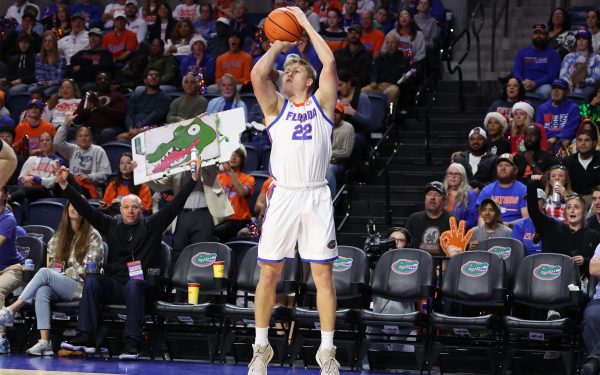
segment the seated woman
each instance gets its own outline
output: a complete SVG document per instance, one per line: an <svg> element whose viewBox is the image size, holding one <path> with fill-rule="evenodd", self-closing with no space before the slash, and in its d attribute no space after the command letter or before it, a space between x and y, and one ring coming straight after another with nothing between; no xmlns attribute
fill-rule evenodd
<svg viewBox="0 0 600 375"><path fill-rule="evenodd" d="M395 33L400 37L399 49L403 51L406 54L411 56L417 62L424 60L426 56L426 44L424 36L415 22L412 14L408 10L404 9L399 12L397 27L389 32L388 34ZM385 53L387 48L384 42L381 52Z"/></svg>
<svg viewBox="0 0 600 375"><path fill-rule="evenodd" d="M191 40L189 44L191 49L191 53L180 61L180 72L181 78L190 73L196 76L203 75L205 88L214 83L215 69L215 59L206 52L207 44L206 40L200 35L195 35Z"/></svg>
<svg viewBox="0 0 600 375"><path fill-rule="evenodd" d="M445 208L459 220L465 220L467 229L477 226L478 215L476 203L478 193L470 187L466 171L463 165L459 163L452 163L447 169L444 183L448 195Z"/></svg>
<svg viewBox="0 0 600 375"><path fill-rule="evenodd" d="M546 196L548 197L546 201L546 214L565 223L567 223L565 216L566 198L572 194L571 183L569 172L565 166L561 164L550 167L547 173L545 192Z"/></svg>
<svg viewBox="0 0 600 375"><path fill-rule="evenodd" d="M47 246L47 254L50 268L41 268L27 285L16 301L8 307L3 307L0 311L0 324L11 324L14 320L14 314L27 304L32 304L34 299L37 325L41 338L37 343L27 350L28 354L39 356L54 355L50 339L51 309L51 303L57 301L65 301L80 300L83 287L83 280L85 276L86 263L92 261L100 268L102 264L104 252L102 238L98 231L91 226L88 221L82 218L71 204L67 203L65 207L57 230Z"/></svg>
<svg viewBox="0 0 600 375"><path fill-rule="evenodd" d="M122 154L119 163L119 172L115 178L109 183L105 190L104 195L100 203L100 209L110 209L115 203L120 204L122 198L127 195L132 194L139 196L142 202L142 207L144 214L152 214L152 192L147 184L134 185L133 180L133 169L131 163L133 159L131 153L126 152ZM118 214L118 209L116 211Z"/></svg>
<svg viewBox="0 0 600 375"><path fill-rule="evenodd" d="M486 198L481 203L479 209L479 214L482 220L482 224L478 225L474 230L472 240L469 245L469 250L475 250L479 242L490 238L507 237L511 237L511 229L502 223L500 206L491 198Z"/></svg>
<svg viewBox="0 0 600 375"><path fill-rule="evenodd" d="M346 31L342 27L342 14L340 10L336 8L329 8L327 11L327 19L326 23L327 27L323 30L320 31L320 34L323 38L333 53L334 52L339 49L344 48L347 44L347 35Z"/></svg>
<svg viewBox="0 0 600 375"><path fill-rule="evenodd" d="M53 139L49 133L45 132L40 135L40 155L32 155L26 160L21 169L18 180L19 186L16 190L11 191L11 201L22 202L26 197L30 203L39 199L52 197L57 190L54 190L56 182L53 173L53 166L56 161L61 165L67 166L66 161L59 155L55 153Z"/></svg>
<svg viewBox="0 0 600 375"><path fill-rule="evenodd" d="M511 145L509 140L505 137L508 127L508 123L506 117L502 114L498 112L489 112L484 119L484 126L488 137L486 141L489 152L498 156L507 153L511 153Z"/></svg>
<svg viewBox="0 0 600 375"><path fill-rule="evenodd" d="M102 147L92 144L92 134L90 128L82 127L78 128L76 132L76 144L72 144L67 141L68 126L74 117L73 113L70 112L65 115L65 120L64 125L60 127L55 136L55 148L69 163L70 169L73 174L76 181L82 189L82 193L88 198L95 199L99 199L98 184L104 183L111 172L111 166L105 151Z"/></svg>
<svg viewBox="0 0 600 375"><path fill-rule="evenodd" d="M524 143L524 129L529 125L533 124L539 128L541 133L540 144L540 148L546 151L551 152L547 138L546 131L543 125L533 123L533 118L535 111L531 105L525 102L518 102L513 105L513 115L511 132L510 136L511 148L511 153L516 154L526 150Z"/></svg>
<svg viewBox="0 0 600 375"><path fill-rule="evenodd" d="M223 171L219 173L218 178L225 194L228 198L234 210L234 214L230 216L224 221L213 228L213 235L219 238L222 243L231 238L236 237L237 233L248 224L251 223L251 216L249 204L251 195L253 194L255 181L254 177L241 172L245 164L246 156L246 151L243 146L232 153L230 161L222 164Z"/></svg>
<svg viewBox="0 0 600 375"><path fill-rule="evenodd" d="M53 94L58 91L59 86L63 79L65 74L66 64L65 58L59 54L57 39L53 31L46 31L43 37L41 51L36 57L35 75L37 82L29 87L29 93L39 88L44 89L44 97L49 97Z"/></svg>
<svg viewBox="0 0 600 375"><path fill-rule="evenodd" d="M66 112L75 112L81 100L80 97L80 91L78 85L71 79L63 80L59 89L58 93L51 96L46 103L47 104L46 109L48 111L49 117L44 119L49 121L57 128L63 124Z"/></svg>
<svg viewBox="0 0 600 375"><path fill-rule="evenodd" d="M195 33L195 29L192 23L189 19L183 19L178 22L174 28L170 38L167 41L165 45L165 54L176 56L179 61L191 53L190 42Z"/></svg>
<svg viewBox="0 0 600 375"><path fill-rule="evenodd" d="M507 82L503 89L501 98L493 102L489 107L488 112L498 112L508 118L512 118L512 109L513 105L517 102L526 100L525 96L526 92L525 88L523 84L519 79L515 77L511 77Z"/></svg>
<svg viewBox="0 0 600 375"><path fill-rule="evenodd" d="M576 48L575 52L570 53L565 56L562 62L559 77L567 81L572 89L572 93L582 97L585 102L589 100L591 95L595 92L595 83L600 80L600 56L592 50L592 36L590 32L586 30L581 30L576 33Z"/></svg>

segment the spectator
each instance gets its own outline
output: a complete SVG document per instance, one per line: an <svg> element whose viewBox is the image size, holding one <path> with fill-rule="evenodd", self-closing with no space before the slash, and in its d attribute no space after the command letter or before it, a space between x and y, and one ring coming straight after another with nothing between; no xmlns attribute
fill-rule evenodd
<svg viewBox="0 0 600 375"><path fill-rule="evenodd" d="M87 197L91 199L99 199L100 185L105 183L109 174L111 174L111 166L105 151L102 147L92 144L92 134L90 129L86 127L81 127L76 130L75 144L67 142L68 124L73 120L73 114L69 113L65 117L65 125L60 127L57 132L55 138L55 148L68 162L70 170L74 173L75 180L81 188L81 192Z"/></svg>
<svg viewBox="0 0 600 375"><path fill-rule="evenodd" d="M566 96L570 85L563 79L555 79L552 83L551 99L538 107L536 114L536 123L543 125L546 130L548 141L555 152L560 148L567 149L574 138L579 124L580 115L578 106Z"/></svg>
<svg viewBox="0 0 600 375"><path fill-rule="evenodd" d="M343 30L342 25L342 15L340 11L336 8L329 8L327 12L327 28L319 32L330 48L332 52L344 47L347 43L346 37L347 33ZM298 0L298 2L306 2L306 0ZM316 30L320 30L317 27Z"/></svg>
<svg viewBox="0 0 600 375"><path fill-rule="evenodd" d="M38 6L32 3L27 0L16 0L13 5L8 8L4 18L9 19L14 19L17 23L21 24L23 15L25 14L25 10L27 6L32 6L38 9L39 14L39 10Z"/></svg>
<svg viewBox="0 0 600 375"><path fill-rule="evenodd" d="M414 241L413 246L437 255L442 253L439 239L441 234L445 231L450 229L449 220L453 215L444 208L447 196L444 184L438 181L432 181L425 186L425 210L413 213L409 217L406 224L406 229L411 235Z"/></svg>
<svg viewBox="0 0 600 375"><path fill-rule="evenodd" d="M79 2L72 5L71 4L70 11L71 14L79 13L83 13L85 17L86 25L91 28L96 27L102 27L102 22L101 18L102 16L102 12L99 6L90 0L79 0Z"/></svg>
<svg viewBox="0 0 600 375"><path fill-rule="evenodd" d="M166 43L172 34L173 30L177 23L173 18L171 8L168 3L160 2L157 8L157 15L154 23L148 27L148 39L153 40L159 38Z"/></svg>
<svg viewBox="0 0 600 375"><path fill-rule="evenodd" d="M26 198L30 203L42 198L50 198L54 196L55 180L52 169L55 162L57 162L61 165L67 165L66 161L60 156L55 153L52 135L44 131L40 136L40 152L38 156L32 155L26 160L20 170L18 182L20 187L15 190L11 190L11 200L21 202Z"/></svg>
<svg viewBox="0 0 600 375"><path fill-rule="evenodd" d="M566 255L572 258L579 267L581 275L588 275L589 262L594 253L594 250L600 241L600 234L593 230L584 227L586 211L586 204L584 200L581 196L575 195L569 196L566 201L566 224L547 216L540 211L536 195L537 193L537 182L542 176L538 175L527 183L527 207L537 232L540 236L542 243L542 252L547 253L557 253Z"/></svg>
<svg viewBox="0 0 600 375"><path fill-rule="evenodd" d="M69 6L65 4L58 4L57 8L52 20L51 30L58 34L62 33L63 35L67 34L71 32L71 23L69 11Z"/></svg>
<svg viewBox="0 0 600 375"><path fill-rule="evenodd" d="M479 192L485 186L492 182L496 177L495 173L497 161L496 155L486 150L487 133L480 127L475 127L469 132L468 143L469 150L453 155L452 161L463 166L467 175L467 181L471 187Z"/></svg>
<svg viewBox="0 0 600 375"><path fill-rule="evenodd" d="M338 0L317 0L312 2L312 9L313 13L319 15L319 24L326 24L327 20L327 14L329 8L337 8L341 12L343 11L343 7L342 3Z"/></svg>
<svg viewBox="0 0 600 375"><path fill-rule="evenodd" d="M11 95L21 92L26 92L28 89L30 84L36 82L35 73L35 67L36 55L32 47L32 38L27 34L21 34L17 39L18 49L17 53L7 57L6 64L7 66L6 77L1 81L3 90L7 91Z"/></svg>
<svg viewBox="0 0 600 375"><path fill-rule="evenodd" d="M213 12L215 13L215 17L229 17L230 19L231 13L231 9L233 2L233 0L216 0L212 2L213 8Z"/></svg>
<svg viewBox="0 0 600 375"><path fill-rule="evenodd" d="M379 126L379 124L373 124L371 120L371 103L367 95L358 88L355 83L351 73L344 71L338 71L338 96L344 106L344 120L351 124L354 128L356 136L356 141L352 157L352 163L356 164L359 158L363 164L367 157L369 146L370 130L372 126Z"/></svg>
<svg viewBox="0 0 600 375"><path fill-rule="evenodd" d="M126 25L126 29L131 31L135 33L137 37L138 44L140 44L146 40L147 32L148 27L145 20L138 16L137 0L127 0L125 4Z"/></svg>
<svg viewBox="0 0 600 375"><path fill-rule="evenodd" d="M600 234L600 186L595 186L592 192L592 201L591 210L593 215L587 218L585 226L596 231Z"/></svg>
<svg viewBox="0 0 600 375"><path fill-rule="evenodd" d="M313 11L312 5L310 0L295 0L295 6L299 7L305 14L311 25L317 32L321 31L320 24L320 18L318 14ZM341 22L341 5L339 9L337 7L340 20ZM329 18L329 8L328 8L327 14L327 18Z"/></svg>
<svg viewBox="0 0 600 375"><path fill-rule="evenodd" d="M600 151L596 151L596 147L598 140L598 136L597 132L586 130L580 130L576 136L576 148L577 152L565 158L564 163L568 170L573 184L572 188L577 194L585 196L591 194L594 187L600 185Z"/></svg>
<svg viewBox="0 0 600 375"><path fill-rule="evenodd" d="M65 58L59 54L57 40L53 32L47 30L44 34L41 51L36 57L35 71L36 83L30 86L29 91L30 92L38 88L44 89L44 94L47 98L57 91L59 86L62 81L65 74L66 62Z"/></svg>
<svg viewBox="0 0 600 375"><path fill-rule="evenodd" d="M24 16L29 15L31 16L32 26L32 31L41 37L44 33L45 29L44 25L38 22L39 18L39 7L32 5L34 4L30 4L25 6L25 8L23 12ZM15 29L18 32L23 31L22 25L17 25ZM57 38L62 36L58 35Z"/></svg>
<svg viewBox="0 0 600 375"><path fill-rule="evenodd" d="M371 72L370 85L362 87L361 91L366 93L373 92L381 92L387 96L388 102L396 104L400 91L397 81L411 68L411 59L398 49L400 39L398 35L390 33L385 37L387 52L379 55L375 60Z"/></svg>
<svg viewBox="0 0 600 375"><path fill-rule="evenodd" d="M517 179L525 183L533 175L540 174L544 174L549 168L557 163L556 159L548 152L540 148L541 132L540 128L535 125L529 125L523 130L524 136L523 135L525 151L520 151L515 158L515 163L518 169Z"/></svg>
<svg viewBox="0 0 600 375"><path fill-rule="evenodd" d="M567 81L572 89L572 93L582 97L585 102L589 100L591 95L595 92L595 83L600 81L600 56L593 50L591 33L586 30L581 30L576 33L576 50L566 55L562 63L560 73L560 77Z"/></svg>
<svg viewBox="0 0 600 375"><path fill-rule="evenodd" d="M67 65L71 65L71 58L80 51L89 48L89 42L88 33L84 27L84 15L81 13L76 13L71 16L71 21L72 29L69 35L65 36L58 41L58 49L60 53L65 59Z"/></svg>
<svg viewBox="0 0 600 375"><path fill-rule="evenodd" d="M179 59L190 54L191 50L189 45L192 38L195 34L195 30L193 25L191 21L187 19L183 19L185 20L178 21L174 28L172 33L170 39L167 40L165 47L166 54L170 54L178 57Z"/></svg>
<svg viewBox="0 0 600 375"><path fill-rule="evenodd" d="M394 33L400 37L399 49L412 58L414 61L419 62L426 58L426 43L423 34L419 29L413 18L412 14L406 10L402 10L398 17L398 27L387 34ZM387 50L385 43L383 44L382 51Z"/></svg>
<svg viewBox="0 0 600 375"><path fill-rule="evenodd" d="M212 57L217 57L224 53L228 51L229 47L228 43L228 39L230 32L230 22L226 17L222 17L217 19L216 24L216 35L210 39L207 47L207 51Z"/></svg>
<svg viewBox="0 0 600 375"><path fill-rule="evenodd" d="M214 83L215 75L215 59L206 52L207 44L206 40L200 35L195 35L190 41L191 54L182 59L180 65L180 73L181 78L190 73L198 78L201 75L204 80L205 87Z"/></svg>
<svg viewBox="0 0 600 375"><path fill-rule="evenodd" d="M542 125L533 123L533 119L535 111L531 105L525 102L518 102L513 105L513 121L510 138L511 144L511 153L516 154L527 149L524 144L524 138L523 134L526 127L533 124L539 128L541 133L541 141L540 145L543 150L550 151L550 147L548 143L545 129Z"/></svg>
<svg viewBox="0 0 600 375"><path fill-rule="evenodd" d="M6 96L4 91L0 90L0 116L10 116L10 111L6 108L5 103ZM14 122L13 125L14 127Z"/></svg>
<svg viewBox="0 0 600 375"><path fill-rule="evenodd" d="M83 92L87 92L95 89L95 82L97 73L111 71L113 66L113 61L112 54L107 50L102 48L102 40L103 32L97 28L93 28L88 32L89 48L78 52L71 58L71 74L81 87Z"/></svg>
<svg viewBox="0 0 600 375"><path fill-rule="evenodd" d="M502 220L507 226L511 227L513 223L520 219L528 216L526 203L523 198L526 192L526 186L515 179L518 171L514 161L514 155L510 154L503 154L498 157L497 162L496 174L498 179L481 190L477 200L477 206L480 206L482 201L487 198L492 198L501 208L502 216Z"/></svg>
<svg viewBox="0 0 600 375"><path fill-rule="evenodd" d="M7 207L7 189L3 184L0 188L0 273L2 277L0 280L0 306L5 306L5 299L16 289L21 285L24 259L22 255L17 251L16 242L16 221L12 213ZM8 338L6 336L6 330L5 325L0 325L0 354L6 354L10 352L10 346Z"/></svg>
<svg viewBox="0 0 600 375"><path fill-rule="evenodd" d="M525 256L536 254L542 252L542 243L540 239L540 235L537 233L533 222L529 216L514 223L512 230L511 237L522 242L525 252ZM537 191L537 201L540 212L546 212L546 205L547 197L543 190L538 188Z"/></svg>
<svg viewBox="0 0 600 375"><path fill-rule="evenodd" d="M358 8L358 0L346 0L344 4L342 13L343 15L342 20L342 24L343 28L347 30L348 26L359 24L360 22L360 14L357 12Z"/></svg>
<svg viewBox="0 0 600 375"><path fill-rule="evenodd" d="M114 27L113 23L113 19L115 12L120 11L125 11L125 6L126 0L116 0L115 2L111 2L106 4L104 12L101 17L103 24L104 30L110 30Z"/></svg>
<svg viewBox="0 0 600 375"><path fill-rule="evenodd" d="M368 11L368 10L361 13L360 20L360 25L362 29L362 35L360 41L364 46L366 50L372 54L375 60L379 55L385 40L385 34L380 30L374 27L373 18L373 11Z"/></svg>
<svg viewBox="0 0 600 375"><path fill-rule="evenodd" d="M165 55L165 44L161 39L157 38L151 41L150 52L147 64L144 70L144 75L148 74L151 69L159 72L162 90L171 91L175 91L179 72L178 71L178 62L172 55Z"/></svg>
<svg viewBox="0 0 600 375"><path fill-rule="evenodd" d="M96 76L96 91L87 93L85 100L81 101L74 114L75 116L73 120L74 124L88 126L91 130L94 138L101 144L114 140L118 134L122 132L127 108L127 102L124 96L117 91L111 89L111 77L110 73L104 72L99 72Z"/></svg>
<svg viewBox="0 0 600 375"><path fill-rule="evenodd" d="M511 145L509 140L504 135L507 131L508 127L508 123L505 116L498 112L489 112L484 119L484 125L487 135L487 149L491 154L498 155L511 152Z"/></svg>
<svg viewBox="0 0 600 375"><path fill-rule="evenodd" d="M477 192L469 185L466 171L464 165L457 163L451 163L447 169L444 181L444 186L448 194L445 209L453 215L459 220L465 220L467 229L477 226L478 213L476 205L477 199Z"/></svg>
<svg viewBox="0 0 600 375"><path fill-rule="evenodd" d="M361 15L366 11L370 11L371 12L375 11L375 7L376 5L374 1L372 0L357 0L357 12L360 16Z"/></svg>
<svg viewBox="0 0 600 375"><path fill-rule="evenodd" d="M219 80L225 74L229 74L235 78L238 85L247 84L250 80L250 72L252 68L252 57L246 52L242 50L243 37L238 32L232 32L228 39L229 51L217 57L215 67L215 80Z"/></svg>
<svg viewBox="0 0 600 375"><path fill-rule="evenodd" d="M497 112L508 118L512 118L512 108L515 103L526 100L525 94L526 92L524 85L517 77L510 77L503 89L502 98L495 101L489 106L488 112Z"/></svg>
<svg viewBox="0 0 600 375"><path fill-rule="evenodd" d="M124 197L131 194L138 196L141 201L142 210L144 215L152 213L152 192L147 184L134 184L133 175L133 169L131 165L132 160L132 154L128 152L122 154L119 160L119 170L116 176L109 183L100 202L100 208L105 210L113 208L115 214L118 214L118 208L121 204Z"/></svg>
<svg viewBox="0 0 600 375"><path fill-rule="evenodd" d="M65 79L61 84L58 93L51 96L46 105L50 115L48 120L57 128L64 123L65 114L68 112L74 112L78 107L81 100L79 87L77 85L73 80Z"/></svg>
<svg viewBox="0 0 600 375"><path fill-rule="evenodd" d="M318 57L315 49L307 35L306 32L303 32L297 44L289 49L286 55L286 58L293 54L297 55L306 60L309 61L317 73L317 78L318 78L322 69L322 64ZM283 66L279 67L279 68L283 69Z"/></svg>
<svg viewBox="0 0 600 375"><path fill-rule="evenodd" d="M197 77L191 74L186 74L182 80L183 96L177 98L171 102L169 111L166 117L166 123L172 123L194 118L207 111L208 102L206 98L199 94L199 83Z"/></svg>
<svg viewBox="0 0 600 375"><path fill-rule="evenodd" d="M337 70L340 71L345 70L351 73L359 87L362 87L369 84L371 73L371 68L373 64L373 58L371 53L366 50L360 40L362 33L360 25L353 24L347 28L347 37L348 43L346 46L335 51L334 56L336 63Z"/></svg>
<svg viewBox="0 0 600 375"><path fill-rule="evenodd" d="M45 104L40 100L33 99L28 104L26 110L26 117L23 122L17 125L15 131L16 142L21 143L24 137L28 137L28 142L29 146L28 151L31 153L35 153L39 148L40 143L39 139L42 133L47 132L54 137L56 133L55 127L47 121L41 118ZM15 144L15 148L21 148L22 144L18 146Z"/></svg>
<svg viewBox="0 0 600 375"><path fill-rule="evenodd" d="M231 21L231 28L232 30L241 34L243 38L242 41L247 39L254 40L257 29L257 27L248 22L246 15L247 13L247 8L245 2L242 0L236 0L233 5L232 9L233 17Z"/></svg>
<svg viewBox="0 0 600 375"><path fill-rule="evenodd" d="M212 38L216 33L216 23L213 18L213 12L211 4L204 3L200 5L200 16L194 21L194 25L196 32L206 39Z"/></svg>
<svg viewBox="0 0 600 375"><path fill-rule="evenodd" d="M193 22L200 16L200 10L198 5L195 0L184 0L184 3L177 5L172 15L174 19L178 21L185 20L189 20Z"/></svg>
<svg viewBox="0 0 600 375"><path fill-rule="evenodd" d="M598 134L599 138L600 138L600 131L598 127L594 121L590 119L584 119L577 129L577 133L582 130L587 130L595 133ZM577 152L575 139L572 144L569 147L569 154L573 154ZM596 150L600 151L600 145L597 144L596 149Z"/></svg>
<svg viewBox="0 0 600 375"><path fill-rule="evenodd" d="M114 62L118 64L117 67L122 67L122 64L131 58L133 53L138 49L138 45L137 36L132 31L125 29L126 21L126 16L124 12L120 11L116 11L113 17L114 30L105 34L103 37L102 49L106 49L112 54Z"/></svg>
<svg viewBox="0 0 600 375"><path fill-rule="evenodd" d="M558 52L562 60L568 53L574 52L576 43L575 37L571 31L571 19L569 13L563 8L558 7L553 10L548 21L549 39L549 46Z"/></svg>
<svg viewBox="0 0 600 375"><path fill-rule="evenodd" d="M31 51L36 53L41 50L42 41L42 37L36 33L33 29L35 22L35 17L28 13L24 15L20 30L14 30L9 32L2 41L1 47L2 55L4 56L8 56L19 53L17 42L20 35L27 35L30 37Z"/></svg>
<svg viewBox="0 0 600 375"><path fill-rule="evenodd" d="M469 245L469 250L476 250L479 242L491 238L506 237L510 237L512 232L510 228L504 225L503 225L501 217L501 209L497 203L491 198L487 198L482 200L479 206L479 215L481 218L483 223L474 228L472 239Z"/></svg>
<svg viewBox="0 0 600 375"><path fill-rule="evenodd" d="M414 15L414 20L417 25L419 29L423 34L426 44L427 50L432 52L436 44L440 34L440 28L438 27L437 20L430 15L431 7L431 0L418 0L417 11L418 13Z"/></svg>
<svg viewBox="0 0 600 375"><path fill-rule="evenodd" d="M128 249L127 256L118 256L117 252L111 253L104 267L104 274L96 274L87 276L84 284L77 322L78 335L71 339L61 343L61 348L71 351L77 350L91 354L95 352L95 338L98 328L98 313L103 305L113 303L127 305L127 315L124 332L124 349L119 359L136 359L139 355L139 343L143 339L142 326L144 322L144 306L159 297L156 289L150 286L142 279L130 278L125 264L134 260L147 277L148 268L160 268L161 238L163 232L182 209L187 198L195 186L202 168L197 167L197 171L172 200L156 214L143 218L140 199L134 195L128 195L122 201L120 210L121 216L117 218L110 217L94 209L83 199L72 185L67 183L68 169L64 168L57 172L57 181L79 214L87 220L103 235L110 249Z"/></svg>
<svg viewBox="0 0 600 375"><path fill-rule="evenodd" d="M389 11L385 7L381 6L376 10L374 17L374 27L379 30L385 34L389 33L393 29L394 25L390 18Z"/></svg>
<svg viewBox="0 0 600 375"><path fill-rule="evenodd" d="M351 124L343 120L344 110L344 105L338 100L335 107L334 116L334 123L332 147L332 154L326 174L326 177L333 199L337 193L337 181L341 179L347 167L346 163L350 158L354 146L355 138L355 134L354 129Z"/></svg>
<svg viewBox="0 0 600 375"><path fill-rule="evenodd" d="M566 201L567 197L573 194L571 187L571 180L567 169L562 163L551 167L547 172L546 184L545 189L545 194L549 197L546 202L546 207L545 211L547 215L563 222L567 222L565 215Z"/></svg>
<svg viewBox="0 0 600 375"><path fill-rule="evenodd" d="M235 213L214 227L213 234L220 239L221 242L225 242L229 239L237 236L238 232L247 225L251 223L251 216L249 204L251 195L254 193L255 178L242 172L247 156L245 148L243 146L233 152L229 161L221 164L222 170L218 176L219 182L223 188L224 193L229 200Z"/></svg>
<svg viewBox="0 0 600 375"><path fill-rule="evenodd" d="M212 99L208 102L207 113L211 114L221 112L227 110L242 107L247 117L248 115L248 110L244 102L239 97L235 79L236 78L229 74L224 74L219 81L219 88L221 96Z"/></svg>
<svg viewBox="0 0 600 375"><path fill-rule="evenodd" d="M550 83L559 75L561 61L561 57L553 48L548 45L548 36L546 24L537 24L533 26L532 41L532 45L521 49L518 51L513 64L512 75L522 82L527 92L534 92L543 101L548 100L551 89Z"/></svg>
<svg viewBox="0 0 600 375"><path fill-rule="evenodd" d="M101 268L104 255L103 241L101 235L83 218L79 214L71 204L67 203L63 211L57 230L47 245L47 256L50 261L47 267L41 268L27 284L16 301L7 307L3 306L0 312L0 324L4 325L13 323L16 313L27 304L32 305L35 298L35 315L37 323L37 328L40 332L40 340L25 352L31 355L39 356L54 355L53 348L50 338L50 332L52 316L51 311L51 303L59 301L77 301L81 299L81 292L83 288L83 281L86 275L86 263L93 261Z"/></svg>
<svg viewBox="0 0 600 375"><path fill-rule="evenodd" d="M592 37L592 48L594 53L598 54L600 51L600 10L596 9L591 9L593 10L589 10L586 16L587 29L591 33Z"/></svg>

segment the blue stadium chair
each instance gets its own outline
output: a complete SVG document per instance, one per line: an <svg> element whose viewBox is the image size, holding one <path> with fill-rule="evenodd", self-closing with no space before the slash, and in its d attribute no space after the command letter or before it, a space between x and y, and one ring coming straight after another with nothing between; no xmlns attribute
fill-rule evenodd
<svg viewBox="0 0 600 375"><path fill-rule="evenodd" d="M368 96L371 103L371 119L372 119L370 128L366 129L370 132L379 132L383 130L384 126L385 117L388 112L387 106L388 108L387 98L385 95L376 93L369 93Z"/></svg>
<svg viewBox="0 0 600 375"><path fill-rule="evenodd" d="M118 173L119 169L119 164L120 158L123 153L127 152L131 153L131 145L119 142L108 142L101 146L105 151L108 157L111 167L113 173Z"/></svg>
<svg viewBox="0 0 600 375"><path fill-rule="evenodd" d="M55 230L49 227L41 225L27 225L23 227L26 231L29 236L40 238L43 242L47 245L54 234Z"/></svg>
<svg viewBox="0 0 600 375"><path fill-rule="evenodd" d="M250 207L251 213L254 217L254 207L263 185L266 180L270 177L269 174L261 171L256 171L248 173L254 177L255 181L254 188L254 192L250 199Z"/></svg>
<svg viewBox="0 0 600 375"><path fill-rule="evenodd" d="M68 201L68 199L66 198L57 197L54 197L50 198L41 198L35 201L38 202L56 202L62 204L64 207Z"/></svg>
<svg viewBox="0 0 600 375"><path fill-rule="evenodd" d="M31 99L29 93L25 92L26 93L19 93L8 96L5 106L11 112L11 116L15 123L15 125L19 123L19 121L21 114L26 108L28 103Z"/></svg>
<svg viewBox="0 0 600 375"><path fill-rule="evenodd" d="M246 171L253 171L258 169L260 164L260 156L258 151L255 146L248 144L244 144L247 154L245 165L243 170Z"/></svg>
<svg viewBox="0 0 600 375"><path fill-rule="evenodd" d="M41 267L46 265L45 246L41 239L36 237L28 236L21 236L23 237L18 237L16 241L17 249L25 258L33 260L34 266L34 272L37 272Z"/></svg>
<svg viewBox="0 0 600 375"><path fill-rule="evenodd" d="M46 201L34 202L29 204L28 225L43 225L56 230L60 221L64 205L58 202Z"/></svg>

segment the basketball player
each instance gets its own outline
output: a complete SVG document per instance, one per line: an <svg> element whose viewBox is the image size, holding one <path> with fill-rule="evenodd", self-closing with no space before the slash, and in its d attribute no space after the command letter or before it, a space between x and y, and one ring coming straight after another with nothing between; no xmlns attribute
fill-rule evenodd
<svg viewBox="0 0 600 375"><path fill-rule="evenodd" d="M9 144L2 140L0 140L0 171L2 171L0 175L0 188L2 188L6 182L10 179L17 165L17 161L16 156L12 148Z"/></svg>
<svg viewBox="0 0 600 375"><path fill-rule="evenodd" d="M261 269L260 277L255 296L255 313L256 335L253 358L249 366L249 374L267 374L267 366L273 355L273 351L268 341L268 329L277 284L283 268L283 261L287 258L293 259L296 242L302 259L311 264L311 270L317 289L317 307L320 315L321 343L316 358L324 374L339 374L339 364L335 359L335 349L333 345L336 299L332 276L332 263L337 257L337 244L335 238L331 194L326 184L325 176L332 150L331 141L338 83L334 57L326 43L310 24L305 14L297 7L288 7L310 39L323 66L319 81L319 88L314 95L310 95L316 76L316 70L305 60L297 58L289 59L284 66L283 90L287 99L277 92L269 77L275 58L296 43L276 41L252 69L251 78L256 97L265 117L265 122L272 144L270 163L270 172L274 179L267 193L267 206L258 253Z"/></svg>

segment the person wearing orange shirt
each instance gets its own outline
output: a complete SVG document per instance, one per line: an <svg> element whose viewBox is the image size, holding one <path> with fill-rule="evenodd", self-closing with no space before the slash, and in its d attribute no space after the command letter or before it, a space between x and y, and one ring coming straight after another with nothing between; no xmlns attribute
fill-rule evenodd
<svg viewBox="0 0 600 375"><path fill-rule="evenodd" d="M360 23L362 30L362 35L360 41L364 46L366 50L372 53L374 59L379 55L385 39L385 34L381 31L373 27L373 19L374 15L372 11L364 11L360 17Z"/></svg>
<svg viewBox="0 0 600 375"><path fill-rule="evenodd" d="M248 53L242 50L243 42L243 37L237 32L232 32L228 38L229 51L217 57L215 69L216 69L215 82L218 82L224 74L228 73L235 77L237 85L242 85L248 83L250 80L250 74L252 67L252 56Z"/></svg>
<svg viewBox="0 0 600 375"><path fill-rule="evenodd" d="M102 49L107 49L113 56L114 62L123 62L129 59L134 51L138 49L138 41L135 33L126 29L126 14L122 11L116 11L113 17L114 30L104 35L103 38Z"/></svg>
<svg viewBox="0 0 600 375"><path fill-rule="evenodd" d="M228 198L234 210L234 214L230 216L224 221L217 225L213 230L213 235L219 238L222 243L231 238L236 237L238 232L247 225L251 223L251 216L249 204L251 195L254 193L255 178L240 171L244 168L246 157L246 149L242 146L233 152L229 161L221 164L223 171L219 173L218 178L225 194Z"/></svg>
<svg viewBox="0 0 600 375"><path fill-rule="evenodd" d="M130 194L134 194L140 197L142 204L143 214L152 214L152 192L147 184L134 185L133 179L132 154L127 151L121 155L119 163L119 174L110 182L105 190L104 195L100 203L100 208L104 210L111 210L116 208L115 213L119 212L117 208L112 206L115 204L120 204L122 198Z"/></svg>
<svg viewBox="0 0 600 375"><path fill-rule="evenodd" d="M39 147L40 143L39 139L43 132L48 132L53 137L56 135L56 128L49 122L41 118L45 104L42 100L33 99L28 104L26 111L26 117L23 122L17 125L15 132L15 143L14 148L20 151L23 151L23 138L27 135L29 147L28 150L31 153L39 152Z"/></svg>

